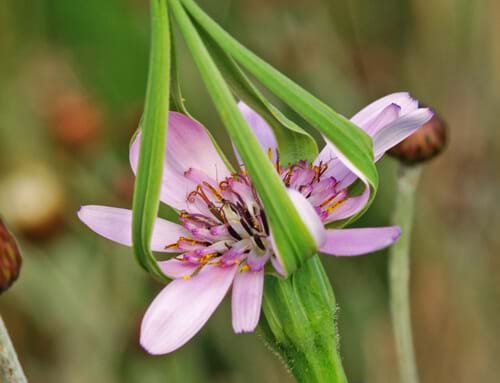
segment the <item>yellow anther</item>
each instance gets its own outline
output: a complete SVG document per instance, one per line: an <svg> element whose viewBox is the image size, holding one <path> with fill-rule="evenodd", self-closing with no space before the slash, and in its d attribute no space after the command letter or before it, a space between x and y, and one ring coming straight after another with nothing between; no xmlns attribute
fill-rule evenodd
<svg viewBox="0 0 500 383"><path fill-rule="evenodd" d="M273 161L272 160L273 154L272 149L273 148L269 147L267 153L269 160Z"/></svg>
<svg viewBox="0 0 500 383"><path fill-rule="evenodd" d="M223 199L223 198L219 191L213 186L207 182L203 182L206 187L209 188L213 195L220 201L224 200Z"/></svg>
<svg viewBox="0 0 500 383"><path fill-rule="evenodd" d="M320 204L321 209L322 208L329 204L336 196L337 195L333 195L327 199Z"/></svg>
<svg viewBox="0 0 500 383"><path fill-rule="evenodd" d="M178 247L178 242L176 242L165 246L165 249L169 249Z"/></svg>
<svg viewBox="0 0 500 383"><path fill-rule="evenodd" d="M333 212L333 211L346 200L343 199L341 200L336 202L327 208L326 211L329 213Z"/></svg>
<svg viewBox="0 0 500 383"><path fill-rule="evenodd" d="M181 277L183 278L181 279L186 280L188 280L192 277L189 275L185 275Z"/></svg>
<svg viewBox="0 0 500 383"><path fill-rule="evenodd" d="M246 272L250 270L250 266L247 264L245 264L245 265L241 267L240 272Z"/></svg>
<svg viewBox="0 0 500 383"><path fill-rule="evenodd" d="M206 254L201 257L200 258L199 262L203 264L209 263L208 262L209 260L214 257L218 255L217 253L210 253Z"/></svg>

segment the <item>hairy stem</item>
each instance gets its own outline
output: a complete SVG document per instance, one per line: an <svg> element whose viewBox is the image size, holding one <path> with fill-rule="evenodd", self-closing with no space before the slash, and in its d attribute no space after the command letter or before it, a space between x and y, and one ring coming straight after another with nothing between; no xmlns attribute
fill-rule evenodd
<svg viewBox="0 0 500 383"><path fill-rule="evenodd" d="M410 269L409 252L414 212L415 192L417 188L421 170L419 166L411 167L401 164L399 170L397 185L398 189L393 220L393 224L400 226L402 231L401 237L390 250L389 270L390 284L390 301L392 320L396 344L401 383L418 383L418 376L412 336L409 296Z"/></svg>
<svg viewBox="0 0 500 383"><path fill-rule="evenodd" d="M338 345L338 336L336 326L336 306L334 294L323 267L317 255L310 259L288 279L282 279L271 276L266 277L263 306L264 318L261 319L260 327L267 343L281 358L299 383L347 383L347 379L343 368Z"/></svg>
<svg viewBox="0 0 500 383"><path fill-rule="evenodd" d="M0 382L5 383L23 383L27 381L10 338L6 327L1 317L0 318Z"/></svg>

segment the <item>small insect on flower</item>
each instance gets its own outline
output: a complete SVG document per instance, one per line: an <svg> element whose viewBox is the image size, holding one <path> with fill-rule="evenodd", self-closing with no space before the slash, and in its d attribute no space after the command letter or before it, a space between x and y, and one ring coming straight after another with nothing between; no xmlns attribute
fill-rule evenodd
<svg viewBox="0 0 500 383"><path fill-rule="evenodd" d="M256 328L260 316L265 272L283 273L279 255L273 243L273 238L263 206L250 178L241 164L238 173L231 173L219 155L204 127L192 119L179 113L171 112L169 118L167 149L165 157L161 201L179 211L180 225L158 218L153 232L151 246L153 251L176 253L175 257L158 263L164 273L173 279L152 302L144 317L141 328L141 344L151 354L164 354L175 350L191 339L207 321L232 286L232 323L235 332L251 332ZM350 195L348 188L358 177L350 164L329 141L315 162L309 163L305 161L285 165L280 163L276 140L269 125L245 104L240 103L240 109L287 188L290 197L316 242L318 250L322 253L340 256L351 256L369 253L391 245L401 233L398 227L347 229L325 229L326 224L351 217L363 209L369 198L370 190L367 186L361 195ZM396 93L374 102L353 117L352 121L373 136L376 160L432 117L432 113L427 109L418 109L418 103L406 93ZM130 210L101 206L83 206L78 213L81 220L98 234L119 243L131 246L131 225L132 215ZM137 165L141 137L139 133L130 149L130 162L135 173Z"/></svg>

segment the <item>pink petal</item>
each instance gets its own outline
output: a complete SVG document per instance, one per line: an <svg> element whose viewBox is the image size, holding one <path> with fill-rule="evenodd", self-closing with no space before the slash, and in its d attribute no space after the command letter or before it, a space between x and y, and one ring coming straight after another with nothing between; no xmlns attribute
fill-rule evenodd
<svg viewBox="0 0 500 383"><path fill-rule="evenodd" d="M240 111L257 138L260 144L267 154L270 148L274 156L276 156L277 142L274 134L271 127L267 123L261 116L254 111L247 105L243 102L240 101L238 104ZM235 147L234 150L239 163L242 164L242 161Z"/></svg>
<svg viewBox="0 0 500 383"><path fill-rule="evenodd" d="M420 108L401 117L390 124L383 127L373 136L375 158L379 159L387 150L396 145L410 135L416 130L432 118L433 114L431 110L427 108Z"/></svg>
<svg viewBox="0 0 500 383"><path fill-rule="evenodd" d="M418 109L418 102L405 92L388 95L374 102L355 115L351 120L374 138L374 160L378 161L386 150L400 142L433 116L428 109ZM359 177L366 184L366 180L362 178L356 168L349 162L345 158L329 140L325 139L326 144L315 162L317 165L320 161L328 163L329 167L325 175L333 177L342 182L340 187L347 187Z"/></svg>
<svg viewBox="0 0 500 383"><path fill-rule="evenodd" d="M350 119L351 121L363 129L372 136L389 124L395 121L398 117L418 109L418 101L414 100L407 92L401 92L388 95L372 103L363 109ZM329 163L328 176L333 176L338 180L342 180L352 172L359 177L359 175L353 170L353 166L348 163L341 157L339 157L338 150L330 141L325 138L326 144L320 153L316 161L317 165L320 161Z"/></svg>
<svg viewBox="0 0 500 383"><path fill-rule="evenodd" d="M341 180L347 176L348 174L353 173L359 178L366 184L368 185L368 181L362 172L348 159L343 155L333 143L326 139L326 147L322 151L315 162L316 164L320 161L326 162L329 164L329 168L325 174L325 176L329 176L333 177L338 180Z"/></svg>
<svg viewBox="0 0 500 383"><path fill-rule="evenodd" d="M189 278L196 270L199 266L198 265L176 259L172 259L164 261L159 261L158 263L161 269L165 275L172 279L183 278Z"/></svg>
<svg viewBox="0 0 500 383"><path fill-rule="evenodd" d="M364 208L368 201L370 196L370 188L366 187L362 194L358 196L349 198L343 202L337 207L333 211L324 222L325 224L331 222L339 220L348 218L356 214Z"/></svg>
<svg viewBox="0 0 500 383"><path fill-rule="evenodd" d="M174 351L189 341L201 328L208 320L220 303L228 291L235 276L237 267L224 268L208 265L203 268L198 275L187 280L183 279L177 279L168 284L158 295L150 305L142 321L140 341L145 350L152 354L164 354Z"/></svg>
<svg viewBox="0 0 500 383"><path fill-rule="evenodd" d="M398 105L401 109L399 115L403 115L412 111L418 108L418 101L412 98L408 92L399 92L397 93L390 94L373 102L364 108L352 117L351 121L362 128L380 114L387 107L392 104Z"/></svg>
<svg viewBox="0 0 500 383"><path fill-rule="evenodd" d="M232 323L234 331L237 333L254 331L258 323L260 316L262 300L264 279L264 271L253 272L253 271L237 272L233 285L232 298Z"/></svg>
<svg viewBox="0 0 500 383"><path fill-rule="evenodd" d="M384 109L373 119L369 122L362 126L363 130L371 136L373 137L378 131L389 124L393 122L400 116L401 108L398 104L391 104Z"/></svg>
<svg viewBox="0 0 500 383"><path fill-rule="evenodd" d="M331 255L342 256L352 256L366 254L382 249L391 245L399 238L401 232L399 227L395 226L390 227L370 228L334 229L326 231L326 241L320 248L320 252Z"/></svg>
<svg viewBox="0 0 500 383"><path fill-rule="evenodd" d="M325 239L325 230L322 222L319 216L316 212L314 208L304 196L299 192L293 189L287 189L289 196L300 215L307 228L308 228L310 233L313 237L318 247L319 247L324 243Z"/></svg>
<svg viewBox="0 0 500 383"><path fill-rule="evenodd" d="M370 135L372 136L383 127L397 119L401 111L401 107L398 105L393 103L388 105L366 123L358 125ZM340 176L345 176L349 170L339 161L338 161L336 153L332 150L330 142L325 138L326 144L320 153L315 163L324 162L329 162L329 166L328 173L337 179ZM340 168L337 170L333 169L336 167Z"/></svg>
<svg viewBox="0 0 500 383"><path fill-rule="evenodd" d="M131 236L132 216L132 211L128 209L124 209L104 206L90 205L80 207L77 214L81 221L87 225L92 230L98 234L108 239L124 245L131 246L132 244ZM166 250L165 246L174 243L182 236L188 236L189 232L179 225L157 217L151 241L151 250L161 252L172 252L172 250Z"/></svg>
<svg viewBox="0 0 500 383"><path fill-rule="evenodd" d="M185 177L184 173L192 169L203 172L207 176L216 182L222 180L231 174L220 157L209 135L203 126L196 121L182 114L175 112L170 112L167 136L167 151L164 166L164 170L161 194L161 200L172 207L185 210L187 193L195 189L195 183ZM140 141L140 134L138 134L130 149L130 162L135 174L138 161Z"/></svg>

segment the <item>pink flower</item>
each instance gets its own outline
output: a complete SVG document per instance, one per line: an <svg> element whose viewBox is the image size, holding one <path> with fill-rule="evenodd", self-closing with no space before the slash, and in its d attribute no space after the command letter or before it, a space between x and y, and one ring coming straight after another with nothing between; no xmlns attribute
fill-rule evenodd
<svg viewBox="0 0 500 383"><path fill-rule="evenodd" d="M242 168L238 174L231 174L217 152L204 127L197 122L182 114L170 112L167 149L164 166L164 180L160 200L179 211L181 225L158 218L153 232L152 251L179 253L175 257L158 263L164 273L173 279L158 295L150 305L142 321L140 343L151 354L163 354L173 351L188 342L204 325L232 286L232 322L235 333L252 332L258 324L261 308L265 268L273 267L277 272L281 272L279 258L276 253L264 210L249 177ZM340 256L360 255L378 250L391 245L400 235L399 227L348 229L324 229L325 224L350 217L366 205L369 195L369 188L359 196L351 197L346 188L358 178L351 170L352 166L340 155L332 144L328 143L313 164L303 161L284 167L279 161L276 142L273 132L263 119L244 104L240 103L240 109L287 186L290 196L314 237L320 252ZM419 109L417 102L406 93L397 93L385 97L371 104L353 117L352 121L364 129L374 138L375 158L380 158L386 150L398 143L431 118L432 114L428 109ZM79 218L95 232L118 243L131 246L131 210L100 206L83 206L78 213ZM134 173L137 165L140 141L140 134L131 147L130 160Z"/></svg>

